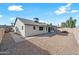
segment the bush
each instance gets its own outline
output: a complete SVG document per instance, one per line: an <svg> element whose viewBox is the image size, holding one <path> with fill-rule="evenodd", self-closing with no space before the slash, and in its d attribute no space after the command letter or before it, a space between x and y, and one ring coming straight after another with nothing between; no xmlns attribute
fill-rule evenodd
<svg viewBox="0 0 79 59"><path fill-rule="evenodd" d="M67 31L63 31L60 33L69 33Z"/></svg>

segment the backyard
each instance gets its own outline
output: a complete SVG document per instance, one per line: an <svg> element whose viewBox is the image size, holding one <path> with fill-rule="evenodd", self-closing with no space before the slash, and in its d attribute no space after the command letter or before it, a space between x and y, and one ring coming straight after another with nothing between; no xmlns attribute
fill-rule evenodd
<svg viewBox="0 0 79 59"><path fill-rule="evenodd" d="M3 40L2 41L2 50L0 51L4 52L8 52L5 54L19 54L23 55L21 54L30 55L44 55L55 54L53 55L58 54L79 54L79 47L75 39L73 34L71 33L66 34L62 33L57 33L53 32L39 35L30 37L23 38L23 37L19 35L12 32L8 33L7 32L4 36Z"/></svg>

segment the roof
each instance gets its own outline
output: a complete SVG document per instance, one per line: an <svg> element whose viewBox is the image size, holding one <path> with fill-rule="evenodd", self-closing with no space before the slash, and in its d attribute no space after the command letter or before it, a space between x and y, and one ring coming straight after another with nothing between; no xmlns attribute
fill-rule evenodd
<svg viewBox="0 0 79 59"><path fill-rule="evenodd" d="M17 19L19 19L21 21L26 25L36 25L43 26L47 26L47 24L45 23L38 22L38 23L34 21L27 19L17 17L15 23L16 23ZM15 25L15 24L14 24L14 25Z"/></svg>

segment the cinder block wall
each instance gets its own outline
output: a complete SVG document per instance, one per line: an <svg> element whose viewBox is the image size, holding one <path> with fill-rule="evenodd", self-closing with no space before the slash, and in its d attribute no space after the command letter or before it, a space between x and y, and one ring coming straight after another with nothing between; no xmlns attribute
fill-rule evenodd
<svg viewBox="0 0 79 59"><path fill-rule="evenodd" d="M67 32L71 33L76 29L74 28L58 28L58 30L63 31L69 31Z"/></svg>
<svg viewBox="0 0 79 59"><path fill-rule="evenodd" d="M79 46L79 28L75 28L73 32L75 38Z"/></svg>
<svg viewBox="0 0 79 59"><path fill-rule="evenodd" d="M73 34L75 39L76 39L78 45L79 43L79 28L58 28L58 30L62 31L65 30L63 31L68 31L68 32Z"/></svg>
<svg viewBox="0 0 79 59"><path fill-rule="evenodd" d="M2 39L3 38L5 29L4 28L0 28L0 44Z"/></svg>

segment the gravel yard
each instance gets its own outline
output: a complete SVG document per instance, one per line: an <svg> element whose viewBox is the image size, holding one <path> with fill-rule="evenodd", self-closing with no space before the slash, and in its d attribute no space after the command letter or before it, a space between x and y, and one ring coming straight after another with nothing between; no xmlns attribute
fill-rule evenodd
<svg viewBox="0 0 79 59"><path fill-rule="evenodd" d="M62 55L67 54L65 55L70 54L68 55L75 54L79 54L79 46L78 46L74 37L73 34L69 33L70 34L65 34L57 33L59 34L55 33L49 33L35 36L31 37L28 37L24 38L19 35L16 34L11 32L12 33L7 33L5 36L5 38L8 38L3 40L5 41L2 42L4 42L4 46L6 46L7 50L9 53L10 54L19 54L23 55L21 54L28 55L50 55L48 54L57 55Z"/></svg>
<svg viewBox="0 0 79 59"><path fill-rule="evenodd" d="M31 42L38 46L39 46L43 49L47 50L50 54L79 54L79 46L78 46L74 37L72 34L68 34L67 36L59 35L55 35L48 38L46 38L39 36L41 37L37 36L36 38L28 40Z"/></svg>
<svg viewBox="0 0 79 59"><path fill-rule="evenodd" d="M3 38L1 43L1 47L0 54L15 54L16 50L15 47L16 49L15 42L9 33L5 33L4 37Z"/></svg>

